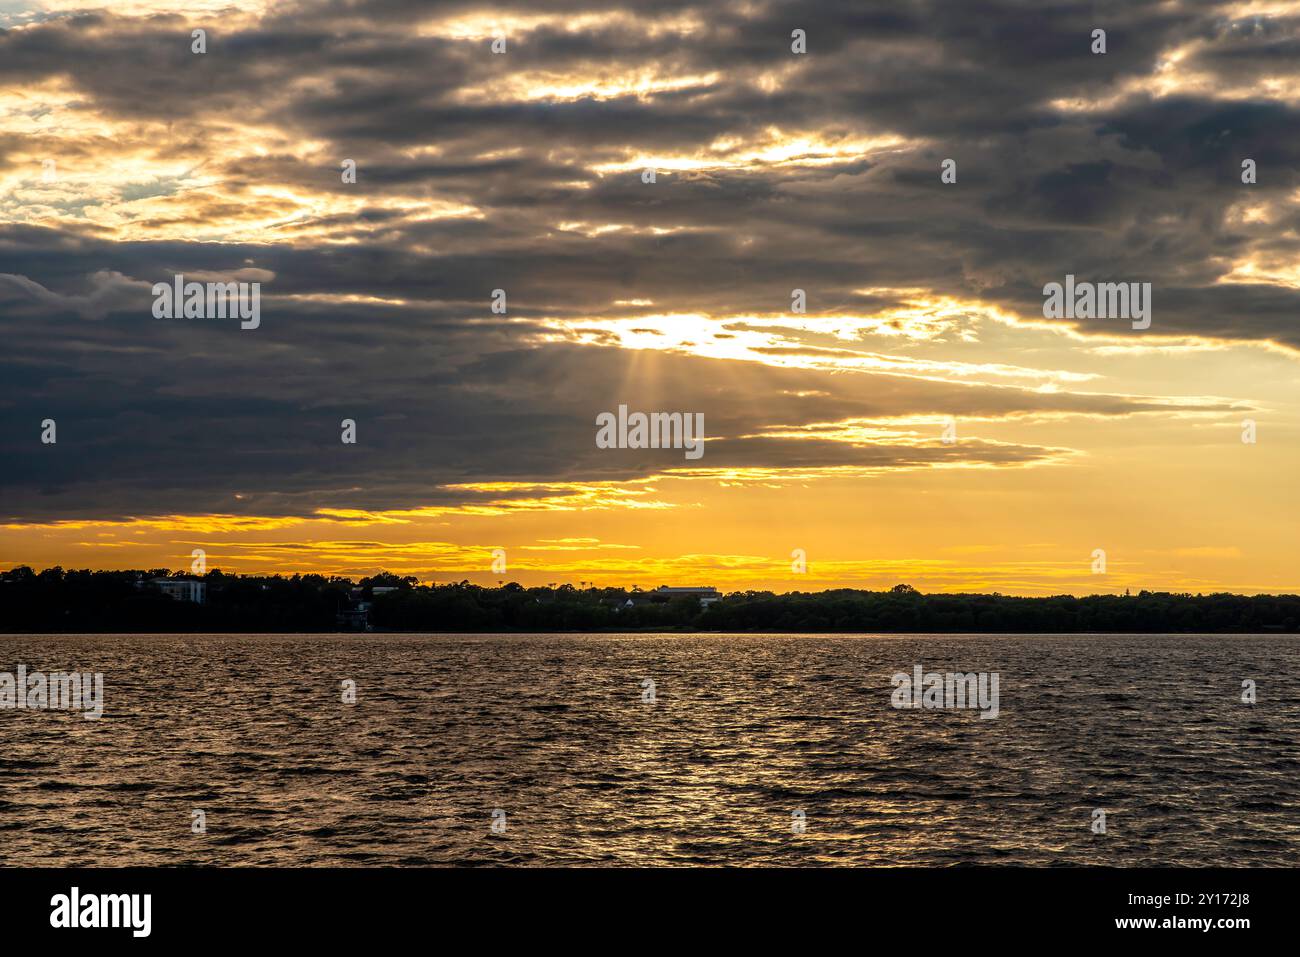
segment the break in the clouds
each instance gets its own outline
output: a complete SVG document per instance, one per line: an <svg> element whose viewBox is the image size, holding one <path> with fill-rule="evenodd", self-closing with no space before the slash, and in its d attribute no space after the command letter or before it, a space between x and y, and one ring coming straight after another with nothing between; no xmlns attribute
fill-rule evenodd
<svg viewBox="0 0 1300 957"><path fill-rule="evenodd" d="M1137 429L1153 461L1203 448L1208 429L1227 434L1245 417L1273 416L1273 439L1294 435L1296 403L1265 380L1295 378L1300 346L1300 111L1300 4L1183 2L507 3L323 2L104 5L0 3L0 451L0 520L19 527L192 515L354 520L642 506L656 478L698 490L828 482L969 470L973 484L1099 468L1105 483L1140 485L1142 464L1116 459L1110 429ZM619 405L704 413L707 451L698 462L655 450L597 449L594 417ZM153 318L151 287L178 274L199 282L261 282L261 324ZM1043 285L1066 278L1152 284L1150 329L1109 318L1044 319ZM58 422L57 446L38 443L44 419ZM340 420L357 422L358 444L339 443ZM700 505L687 490L654 512ZM192 30L206 30L206 53L192 52ZM792 52L792 30L805 31L807 53ZM491 310L492 290L506 290L506 312ZM944 423L956 420L961 441L942 441ZM1093 30L1106 30L1106 53L1093 53Z"/></svg>

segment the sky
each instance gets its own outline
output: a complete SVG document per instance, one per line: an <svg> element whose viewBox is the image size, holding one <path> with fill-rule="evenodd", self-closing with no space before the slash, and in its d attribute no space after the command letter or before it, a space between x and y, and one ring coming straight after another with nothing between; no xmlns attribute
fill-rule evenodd
<svg viewBox="0 0 1300 957"><path fill-rule="evenodd" d="M0 0L0 567L189 568L195 548L224 572L399 573L427 581L692 585L783 591L848 587L1015 593L1296 592L1300 388L1300 2L653 2L200 2ZM618 409L703 415L704 449L599 447L597 418ZM259 325L226 318L158 318L156 284L185 281L258 283ZM1045 286L1076 281L1149 284L1150 327L1122 316L1047 318Z"/></svg>

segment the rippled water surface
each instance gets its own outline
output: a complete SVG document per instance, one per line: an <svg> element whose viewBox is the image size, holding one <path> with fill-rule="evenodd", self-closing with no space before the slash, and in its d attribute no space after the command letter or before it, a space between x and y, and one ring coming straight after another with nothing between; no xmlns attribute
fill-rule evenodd
<svg viewBox="0 0 1300 957"><path fill-rule="evenodd" d="M1300 640L1284 636L1213 636L298 635L292 636L0 636L0 669L103 671L107 709L99 722L66 712L0 710L0 837L4 865L422 865L433 864L848 865L1045 864L1296 865L1300 856ZM998 672L1001 714L981 721L977 711L895 710L890 676L920 663L929 671ZM1258 704L1242 704L1242 680L1256 681ZM1094 808L1106 810L1106 834L1090 832ZM357 704L341 702L344 678L357 682ZM206 815L206 834L191 832L195 809ZM490 829L497 808L506 811L504 834ZM792 833L795 811L806 814L806 832ZM646 678L655 682L655 702L642 701Z"/></svg>

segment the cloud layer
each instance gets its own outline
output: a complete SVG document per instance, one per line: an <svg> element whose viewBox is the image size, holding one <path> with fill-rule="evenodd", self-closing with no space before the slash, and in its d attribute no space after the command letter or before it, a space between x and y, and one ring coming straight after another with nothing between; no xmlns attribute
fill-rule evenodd
<svg viewBox="0 0 1300 957"><path fill-rule="evenodd" d="M1202 390L1196 373L1135 376L1127 359L1250 349L1300 353L1300 111L1300 5L1181 2L1024 3L421 3L340 1L176 9L146 2L93 11L53 2L0 9L0 402L0 521L16 525L192 514L265 517L448 514L578 498L615 509L656 476L713 484L959 468L1008 470L1065 465L1096 454L1085 427L1050 439L1017 423L1241 420L1269 403L1250 388ZM709 441L699 463L671 450L598 450L595 415L618 407L703 412ZM1065 277L1153 284L1153 327L1139 334L1121 320L1044 320L1041 288ZM150 286L179 274L198 281L261 281L263 323L152 318ZM58 445L38 444L42 420L58 422ZM357 421L359 444L340 444L342 419ZM964 421L960 443L940 439L948 420ZM207 53L192 53L191 30L206 29ZM791 52L791 31L806 31L807 54ZM943 160L956 160L956 183L940 181ZM506 290L506 313L491 311L492 290ZM1096 28L1106 30L1106 54L1091 52ZM1242 183L1244 159L1255 161L1258 182Z"/></svg>

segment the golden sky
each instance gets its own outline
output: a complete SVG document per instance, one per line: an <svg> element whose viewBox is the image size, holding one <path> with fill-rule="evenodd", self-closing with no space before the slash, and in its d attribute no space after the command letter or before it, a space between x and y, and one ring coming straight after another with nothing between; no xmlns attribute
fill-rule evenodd
<svg viewBox="0 0 1300 957"><path fill-rule="evenodd" d="M1300 3L1005 5L994 30L960 4L652 4L156 3L0 2L0 454L0 567L188 568L194 548L225 572L411 573L423 581L709 585L782 591L848 587L1047 594L1135 590L1295 592L1300 412ZM262 322L154 318L152 287L179 274L198 282L260 282ZM1066 279L1151 284L1151 328L1117 318L1044 319L1043 286ZM598 448L596 417L619 408L704 415L705 450ZM356 444L340 442L341 420L356 422ZM1092 53L1094 29L1106 29L1107 52ZM792 31L805 31L807 53L792 52ZM57 423L57 442L41 442L45 419Z"/></svg>

